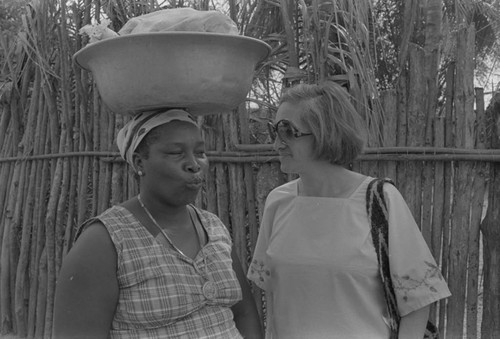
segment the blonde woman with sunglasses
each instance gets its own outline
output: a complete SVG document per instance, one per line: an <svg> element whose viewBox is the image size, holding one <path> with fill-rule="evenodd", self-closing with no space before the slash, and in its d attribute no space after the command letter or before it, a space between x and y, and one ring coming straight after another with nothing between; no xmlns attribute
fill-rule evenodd
<svg viewBox="0 0 500 339"><path fill-rule="evenodd" d="M332 81L318 85L301 84L291 88L283 95L273 124L269 125L271 137L275 137L274 148L279 151L282 172L299 174L299 178L274 189L267 198L259 235L248 277L266 292L267 318L266 338L291 339L353 338L388 339L391 335L387 320L387 311L382 283L378 274L378 261L370 232L371 228L366 209L366 191L372 178L350 170L349 166L362 151L364 144L363 122L351 102L352 98L344 88ZM390 266L401 319L398 338L423 338L431 303L451 295L405 201L395 187L387 184L383 190L388 209Z"/></svg>

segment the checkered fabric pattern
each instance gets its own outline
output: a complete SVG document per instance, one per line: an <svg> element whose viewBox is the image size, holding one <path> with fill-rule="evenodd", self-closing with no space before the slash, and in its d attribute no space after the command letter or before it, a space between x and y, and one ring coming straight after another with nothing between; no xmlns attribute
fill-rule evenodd
<svg viewBox="0 0 500 339"><path fill-rule="evenodd" d="M109 209L99 216L85 223L82 228L96 221L102 222L107 229L115 246L118 260L118 268L117 275L120 289L118 303L112 325L111 338L242 338L235 326L230 307L242 299L240 286L232 268L231 251L232 243L228 230L216 216L206 211L195 209L208 234L209 242L203 249L205 261L200 253L192 260L156 240L134 216L123 207L116 206ZM203 294L203 285L209 280L216 284L216 293L207 297Z"/></svg>

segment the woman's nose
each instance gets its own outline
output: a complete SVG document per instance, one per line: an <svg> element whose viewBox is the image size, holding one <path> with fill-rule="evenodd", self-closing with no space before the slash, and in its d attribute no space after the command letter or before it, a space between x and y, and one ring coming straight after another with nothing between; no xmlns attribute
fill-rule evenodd
<svg viewBox="0 0 500 339"><path fill-rule="evenodd" d="M276 137L273 144L273 148L277 151L286 147L286 143L285 143L281 140L279 136L276 136Z"/></svg>
<svg viewBox="0 0 500 339"><path fill-rule="evenodd" d="M196 157L193 155L191 155L187 160L185 164L185 170L189 172L196 173L200 171L201 169L201 165L198 161Z"/></svg>

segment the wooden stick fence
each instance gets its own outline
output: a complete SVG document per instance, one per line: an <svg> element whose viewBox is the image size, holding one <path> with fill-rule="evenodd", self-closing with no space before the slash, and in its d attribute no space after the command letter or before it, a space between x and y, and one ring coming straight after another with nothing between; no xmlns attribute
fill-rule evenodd
<svg viewBox="0 0 500 339"><path fill-rule="evenodd" d="M114 201L122 201L138 192L126 166L114 151L80 151L74 152L27 156L7 157L1 162L0 173L7 178L1 196L6 202L6 222L2 224L2 281L2 324L22 335L46 338L50 332L51 300L57 273L62 257L70 247L74 228L87 217L100 212ZM477 331L477 312L479 280L479 226L484 202L485 181L490 163L499 161L497 150L486 151L437 149L434 155L431 148L399 147L394 149L377 148L369 151L355 165L360 171L373 175L385 175L391 164L399 171L410 166L419 166L419 170L410 172L421 179L429 167L434 176L430 188L421 182L416 188L410 188L408 183L398 182L422 227L423 232L436 257L440 259L444 273L451 269L449 261L454 247L467 246L466 259L469 264L467 292L462 292L462 304L466 314L468 332ZM256 152L208 151L212 164L206 180L206 188L196 203L218 214L230 228L244 265L248 263L258 231L258 221L262 212L264 199L270 189L288 179L279 172L276 155L260 155ZM464 233L469 237L460 244L454 244L456 225L461 223L469 225ZM450 314L444 301L434 315L449 319ZM432 213L426 212L423 202L430 189L433 208ZM446 184L446 177L438 181L438 174L444 175L446 168L451 176L449 185L453 184L457 193L451 193L452 188ZM469 211L462 221L452 214L458 210ZM221 117L229 129L233 117ZM450 159L451 156L475 156L464 160ZM384 160L387 155L413 157ZM423 161L413 156L434 156ZM89 179L82 181L81 173L86 173ZM260 293L256 290L256 299L262 303ZM458 201L456 194L469 198ZM80 206L84 206L85 212L77 211ZM207 134L207 142L213 137ZM469 169L460 172L465 165ZM82 184L90 187L82 189Z"/></svg>
<svg viewBox="0 0 500 339"><path fill-rule="evenodd" d="M80 12L76 7L57 7L50 1L40 1L31 9L50 17L61 16L61 24L54 26L29 14L26 19L26 46L13 62L10 69L12 83L9 102L0 105L0 207L0 289L0 334L15 333L20 337L51 338L53 301L58 272L64 256L72 246L75 228L85 220L138 193L137 185L126 164L119 157L114 144L116 133L127 118L110 113L102 104L88 73L76 67L69 57L82 46L79 36L75 41L63 38L67 35L65 24L71 17L78 29L93 16L90 5ZM395 90L380 93L385 122L381 126L382 142L371 141L365 153L353 165L354 169L369 175L392 177L408 203L452 290L453 296L433 307L432 318L438 323L443 338L477 338L481 332L486 339L499 334L499 274L494 270L498 262L500 241L498 233L500 190L498 131L494 130L500 114L500 94L486 110L481 89L472 89L472 57L466 53L447 69L444 105L429 113L425 73L421 71L426 59L422 49L411 45L407 54L411 67L402 73ZM217 214L230 229L239 256L246 270L254 248L266 196L272 188L294 177L279 172L279 158L269 144L255 144L247 111L243 105L231 115L203 117L204 134L211 164L202 192L196 201L197 205ZM465 42L464 48L473 45L473 32L463 27L458 37ZM254 287L254 295L264 318L265 303L259 290ZM45 38L52 35L55 26L59 37L55 45L49 44ZM479 312L482 301L485 312ZM481 285L484 271L484 291Z"/></svg>
<svg viewBox="0 0 500 339"><path fill-rule="evenodd" d="M428 160L437 161L463 161L486 162L500 162L500 150L462 149L447 148L415 147L381 147L365 149L363 154L356 161L375 161L379 160L390 161L424 161ZM207 151L206 153L210 161L223 162L258 163L273 161L279 161L279 156L277 152L271 151L246 151L242 152L228 151ZM9 162L41 160L76 157L81 158L90 157L106 162L124 162L119 153L120 152L92 151L83 151L81 152L70 152L64 153L14 157L7 157L0 159L0 163ZM271 149L273 145L265 145L262 144L258 145Z"/></svg>

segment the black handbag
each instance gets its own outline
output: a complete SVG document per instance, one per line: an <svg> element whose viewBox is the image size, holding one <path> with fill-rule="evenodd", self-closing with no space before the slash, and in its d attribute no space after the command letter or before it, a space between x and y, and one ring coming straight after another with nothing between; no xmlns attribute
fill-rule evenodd
<svg viewBox="0 0 500 339"><path fill-rule="evenodd" d="M391 277L389 262L389 250L388 233L389 229L388 220L386 216L388 212L386 202L384 198L383 187L384 183L395 184L389 179L382 179L378 178L373 180L369 183L366 195L366 206L369 219L371 223L371 233L379 265L379 275L382 282L386 302L389 315L388 323L391 331L390 339L398 339L399 326L401 318L398 309L397 302ZM429 320L427 324L424 338L435 339L439 338L438 328Z"/></svg>

